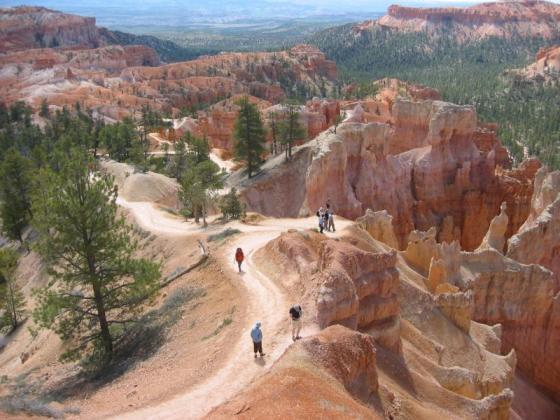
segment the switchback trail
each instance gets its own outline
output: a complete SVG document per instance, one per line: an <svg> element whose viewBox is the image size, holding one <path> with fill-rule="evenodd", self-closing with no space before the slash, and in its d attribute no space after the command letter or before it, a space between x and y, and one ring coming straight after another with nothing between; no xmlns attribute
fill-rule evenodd
<svg viewBox="0 0 560 420"><path fill-rule="evenodd" d="M253 380L266 372L292 342L288 315L288 309L293 303L283 290L267 277L261 273L253 263L253 256L256 251L284 231L291 229L307 229L315 226L316 217L302 219L281 219L265 220L259 225L248 225L234 221L227 226L238 229L242 232L226 250L221 259L227 269L237 272L237 267L233 259L236 247L241 247L247 257L243 265L244 273L238 274L247 307L246 315L238 336L222 366L204 381L189 388L183 393L167 401L119 416L118 419L133 419L146 418L171 419L200 418L207 414L210 410L226 401L249 385ZM186 236L202 232L200 227L173 217L158 209L151 203L131 203L119 198L118 203L131 211L140 226L156 235ZM253 357L253 351L249 333L256 321L261 321L263 332L263 349L266 355L263 359ZM338 218L336 227L342 231L350 222ZM305 335L314 333L314 327L309 324L302 330ZM224 229L211 226L210 231Z"/></svg>

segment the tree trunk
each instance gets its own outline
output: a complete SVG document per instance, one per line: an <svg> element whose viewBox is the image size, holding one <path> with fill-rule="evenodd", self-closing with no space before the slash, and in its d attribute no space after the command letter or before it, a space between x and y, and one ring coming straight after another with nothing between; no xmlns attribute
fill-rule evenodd
<svg viewBox="0 0 560 420"><path fill-rule="evenodd" d="M203 227L207 228L206 213L206 204L203 204L202 211L203 223Z"/></svg>
<svg viewBox="0 0 560 420"><path fill-rule="evenodd" d="M94 295L97 310L98 314L98 318L101 332L101 338L103 345L105 351L107 355L111 355L113 351L113 347L112 338L110 334L109 327L106 316L103 299L99 285L95 282L93 285Z"/></svg>
<svg viewBox="0 0 560 420"><path fill-rule="evenodd" d="M92 284L97 313L101 334L101 338L106 354L110 357L113 351L113 347L112 338L110 334L109 327L107 320L103 298L100 285L96 278L95 257L90 254L88 257L88 269L89 273L92 277Z"/></svg>
<svg viewBox="0 0 560 420"><path fill-rule="evenodd" d="M15 294L13 280L8 280L9 302L9 310L11 313L11 321L12 331L15 330L18 324L17 313Z"/></svg>

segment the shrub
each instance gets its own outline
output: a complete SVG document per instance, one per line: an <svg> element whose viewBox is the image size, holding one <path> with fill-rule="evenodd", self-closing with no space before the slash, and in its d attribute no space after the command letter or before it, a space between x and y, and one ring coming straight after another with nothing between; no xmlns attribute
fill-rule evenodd
<svg viewBox="0 0 560 420"><path fill-rule="evenodd" d="M239 219L245 216L245 205L240 200L236 188L232 188L229 193L222 197L219 204L220 211L221 211L225 220L232 219Z"/></svg>

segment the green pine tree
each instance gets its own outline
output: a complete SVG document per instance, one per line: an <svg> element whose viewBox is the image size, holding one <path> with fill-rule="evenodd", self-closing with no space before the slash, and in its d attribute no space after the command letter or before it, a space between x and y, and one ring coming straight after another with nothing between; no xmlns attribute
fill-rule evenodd
<svg viewBox="0 0 560 420"><path fill-rule="evenodd" d="M0 285L3 285L0 295L0 306L4 311L3 317L0 321L0 330L4 332L12 332L19 324L25 315L25 299L22 293L17 286L15 279L15 271L17 267L18 255L13 249L4 248L0 250Z"/></svg>
<svg viewBox="0 0 560 420"><path fill-rule="evenodd" d="M285 147L286 159L291 159L292 155L292 149L293 145L297 140L301 140L306 137L306 133L299 121L300 114L299 111L299 106L296 104L290 103L286 105L286 112L280 127L280 141Z"/></svg>
<svg viewBox="0 0 560 420"><path fill-rule="evenodd" d="M2 220L2 231L11 239L23 242L22 235L24 229L28 224L32 215L30 194L32 186L32 165L31 161L21 155L14 147L8 150L0 169L0 197L2 201L0 205L0 217Z"/></svg>
<svg viewBox="0 0 560 420"><path fill-rule="evenodd" d="M271 142L271 153L276 156L279 152L279 128L278 113L273 111L268 113L268 124L270 131L272 141Z"/></svg>
<svg viewBox="0 0 560 420"><path fill-rule="evenodd" d="M54 330L63 339L72 339L75 345L66 356L74 359L83 351L91 348L90 343L108 357L112 355L114 342L122 329L117 327L137 320L144 303L158 291L159 264L143 259L133 258L138 243L131 237L132 227L126 224L124 216L117 216L116 194L112 177L96 172L94 163L89 158L86 151L74 149L58 173L44 169L39 177L39 184L33 196L33 224L39 233L37 249L45 260L52 282L46 287L37 291L38 305L33 314L39 326Z"/></svg>
<svg viewBox="0 0 560 420"><path fill-rule="evenodd" d="M228 193L221 198L219 207L224 219L239 219L245 215L245 208L244 204L240 200L236 188L232 188L229 193Z"/></svg>
<svg viewBox="0 0 560 420"><path fill-rule="evenodd" d="M194 216L196 223L202 215L204 228L207 226L206 218L209 205L215 197L216 192L223 187L223 181L224 175L216 164L209 159L197 164L191 165L184 175L181 181L180 199L185 207Z"/></svg>
<svg viewBox="0 0 560 420"><path fill-rule="evenodd" d="M240 108L238 117L235 124L234 139L235 137L234 150L234 156L237 161L245 162L250 179L254 173L260 169L261 157L265 150L265 132L258 109L255 105L250 103L246 96L237 103Z"/></svg>
<svg viewBox="0 0 560 420"><path fill-rule="evenodd" d="M196 163L200 163L201 162L209 159L210 148L207 139L204 137L200 138L193 135L188 131L185 136L185 140L189 147L190 160Z"/></svg>
<svg viewBox="0 0 560 420"><path fill-rule="evenodd" d="M185 141L182 137L180 140L175 143L174 149L174 153L169 170L170 175L180 181L187 167L188 163L188 154L186 145Z"/></svg>

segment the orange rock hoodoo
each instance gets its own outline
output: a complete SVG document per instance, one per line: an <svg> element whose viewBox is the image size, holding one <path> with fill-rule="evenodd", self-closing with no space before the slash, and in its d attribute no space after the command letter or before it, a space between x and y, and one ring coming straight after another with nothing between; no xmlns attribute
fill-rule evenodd
<svg viewBox="0 0 560 420"><path fill-rule="evenodd" d="M472 250L479 246L502 202L506 201L509 220L506 237L511 236L525 221L529 214L534 175L540 165L535 161L528 161L515 170L502 169L510 164L503 148L491 133L487 133L483 148L479 149L475 141L481 141L481 133L473 108L436 101L421 101L397 98L390 108L385 107L384 122L366 123L358 122L364 113L349 112L349 119L355 122L342 125L336 133L325 133L296 151L295 162L284 169L278 166L273 173L248 185L243 194L250 208L261 213L277 216L294 216L313 213L329 199L338 215L353 219L362 216L368 208L387 211L393 218L393 223L400 246L404 247L409 233L415 229L426 230L434 226L439 229L438 238L446 241L459 240L464 249ZM295 195L284 185L305 185L305 190ZM262 200L260 192L272 189L271 200Z"/></svg>

